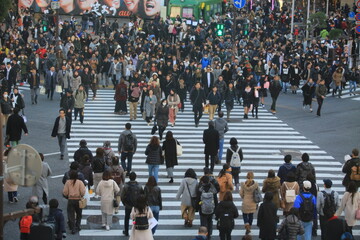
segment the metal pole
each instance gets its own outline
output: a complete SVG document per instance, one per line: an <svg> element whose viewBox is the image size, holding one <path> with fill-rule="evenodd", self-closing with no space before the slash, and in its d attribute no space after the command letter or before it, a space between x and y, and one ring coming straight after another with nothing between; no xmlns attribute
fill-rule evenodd
<svg viewBox="0 0 360 240"><path fill-rule="evenodd" d="M1 106L0 108L0 240L2 240L4 239L3 234L3 228L4 224L3 219L3 185L4 181L3 166L3 130L2 119Z"/></svg>
<svg viewBox="0 0 360 240"><path fill-rule="evenodd" d="M316 13L316 0L313 0L313 13Z"/></svg>
<svg viewBox="0 0 360 240"><path fill-rule="evenodd" d="M56 24L55 22L56 26L56 30L55 28L56 33L55 34L55 38L56 44L58 43L59 35L59 9L56 9Z"/></svg>
<svg viewBox="0 0 360 240"><path fill-rule="evenodd" d="M291 40L293 39L294 29L294 12L295 4L295 0L292 0L292 4L291 15L292 15L291 20L291 34L290 38Z"/></svg>
<svg viewBox="0 0 360 240"><path fill-rule="evenodd" d="M326 5L326 15L328 18L329 12L329 0L327 0Z"/></svg>
<svg viewBox="0 0 360 240"><path fill-rule="evenodd" d="M306 26L306 39L310 38L309 37L309 25L310 9L310 0L308 0L307 3L307 11Z"/></svg>

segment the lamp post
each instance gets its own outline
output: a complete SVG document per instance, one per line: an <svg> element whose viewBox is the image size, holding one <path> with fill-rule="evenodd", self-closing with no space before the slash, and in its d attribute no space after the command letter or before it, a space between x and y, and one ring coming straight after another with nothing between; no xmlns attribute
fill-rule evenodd
<svg viewBox="0 0 360 240"><path fill-rule="evenodd" d="M309 25L310 9L310 0L308 0L307 3L307 11L306 26L306 39L310 38L309 37Z"/></svg>
<svg viewBox="0 0 360 240"><path fill-rule="evenodd" d="M292 4L291 15L291 35L290 37L291 41L293 39L294 29L294 14L295 4L295 0L292 0Z"/></svg>

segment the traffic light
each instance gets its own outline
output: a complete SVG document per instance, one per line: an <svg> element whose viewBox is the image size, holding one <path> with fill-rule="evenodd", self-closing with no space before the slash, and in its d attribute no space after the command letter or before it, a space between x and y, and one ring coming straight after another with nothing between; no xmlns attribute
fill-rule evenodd
<svg viewBox="0 0 360 240"><path fill-rule="evenodd" d="M219 36L223 36L224 34L224 24L217 24L216 31L216 35Z"/></svg>
<svg viewBox="0 0 360 240"><path fill-rule="evenodd" d="M47 32L48 28L47 26L43 26L43 32Z"/></svg>

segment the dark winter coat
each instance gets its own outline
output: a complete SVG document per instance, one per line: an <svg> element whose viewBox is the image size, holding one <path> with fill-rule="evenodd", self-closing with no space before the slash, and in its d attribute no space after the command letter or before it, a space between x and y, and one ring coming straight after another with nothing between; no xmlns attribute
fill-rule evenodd
<svg viewBox="0 0 360 240"><path fill-rule="evenodd" d="M74 108L75 100L73 95L69 96L68 97L65 93L61 99L60 103L60 107L64 109L66 112L70 109L72 110Z"/></svg>
<svg viewBox="0 0 360 240"><path fill-rule="evenodd" d="M1 98L0 102L1 106L1 110L3 114L11 114L12 112L12 104L9 98L8 98L6 102L4 99L5 98Z"/></svg>
<svg viewBox="0 0 360 240"><path fill-rule="evenodd" d="M23 98L21 94L19 93L15 95L14 93L11 93L10 96L9 96L12 102L15 102L15 107L19 108L20 109L26 108L25 107L25 103ZM16 99L16 103L15 101L15 97L17 97Z"/></svg>
<svg viewBox="0 0 360 240"><path fill-rule="evenodd" d="M55 71L51 77L51 71L49 71L46 73L45 80L45 88L48 89L46 90L55 89L55 87L57 83L57 74ZM52 78L52 82L51 80Z"/></svg>
<svg viewBox="0 0 360 240"><path fill-rule="evenodd" d="M55 221L55 235L56 235L55 239L57 240L61 240L62 238L63 233L66 233L64 216L61 209L55 208L50 208L48 219L51 221Z"/></svg>
<svg viewBox="0 0 360 240"><path fill-rule="evenodd" d="M277 98L279 95L282 89L282 88L281 84L279 80L274 80L272 81L271 81L269 89L270 93L272 98Z"/></svg>
<svg viewBox="0 0 360 240"><path fill-rule="evenodd" d="M162 150L165 151L165 158L166 168L170 168L176 166L174 165L178 165L177 153L176 150L177 140L173 139L169 140L166 140L164 141L162 146Z"/></svg>
<svg viewBox="0 0 360 240"><path fill-rule="evenodd" d="M167 127L168 123L169 115L169 107L166 105L165 107L161 105L160 105L157 110L156 113L156 117L157 125L160 127Z"/></svg>
<svg viewBox="0 0 360 240"><path fill-rule="evenodd" d="M238 210L233 201L221 201L217 206L215 210L215 219L218 220L225 214L229 214L229 217L233 220L239 216ZM234 226L229 225L229 230L234 228ZM226 230L225 228L224 230Z"/></svg>
<svg viewBox="0 0 360 240"><path fill-rule="evenodd" d="M306 180L309 173L312 173L316 180L315 170L313 166L310 162L302 162L298 164L296 170L297 181L298 181L300 187L302 187L302 182Z"/></svg>
<svg viewBox="0 0 360 240"><path fill-rule="evenodd" d="M92 164L91 165L94 173L103 173L105 171L105 167L106 167L105 161L103 157L102 158L97 156L96 155L92 161Z"/></svg>
<svg viewBox="0 0 360 240"><path fill-rule="evenodd" d="M259 238L264 239L275 239L276 235L276 225L278 221L277 212L277 207L273 204L274 203L269 201L265 201L260 205L257 218L257 225L260 229L259 234Z"/></svg>
<svg viewBox="0 0 360 240"><path fill-rule="evenodd" d="M190 96L191 104L195 107L202 107L202 104L205 103L206 96L205 95L205 91L202 89L196 90L195 87L192 91L191 89Z"/></svg>
<svg viewBox="0 0 360 240"><path fill-rule="evenodd" d="M288 215L281 223L280 227L277 229L282 230L286 225L288 228L289 237L288 240L295 240L297 239L297 235L301 235L304 234L304 229L301 221L294 215ZM340 239L339 237L338 239Z"/></svg>
<svg viewBox="0 0 360 240"><path fill-rule="evenodd" d="M88 182L88 187L93 186L93 170L91 166L90 167L90 163L85 163L87 164L82 164L79 166L79 170L84 176L84 177Z"/></svg>
<svg viewBox="0 0 360 240"><path fill-rule="evenodd" d="M134 194L135 191L139 193L139 194L143 194L144 192L144 191L140 184L136 181L130 181L126 183L125 183L124 187L121 191L120 197L121 195L121 200L126 209L131 209L134 205L136 203L130 202L129 203L126 197L128 195Z"/></svg>
<svg viewBox="0 0 360 240"><path fill-rule="evenodd" d="M207 100L208 100L210 105L217 105L219 104L221 100L221 96L220 93L216 92L215 95L213 91L210 91L208 95Z"/></svg>
<svg viewBox="0 0 360 240"><path fill-rule="evenodd" d="M345 220L341 219L338 218L334 216L334 217L329 219L325 224L325 228L326 230L324 235L326 240L336 240L341 239L341 235L345 232L343 231L349 232L349 229L347 225Z"/></svg>
<svg viewBox="0 0 360 240"><path fill-rule="evenodd" d="M125 83L121 83L116 86L114 100L117 101L126 101L127 99L127 85Z"/></svg>
<svg viewBox="0 0 360 240"><path fill-rule="evenodd" d="M311 105L312 103L312 96L314 95L315 91L315 86L314 84L310 85L308 84L304 84L302 88L304 100L303 103L303 105Z"/></svg>
<svg viewBox="0 0 360 240"><path fill-rule="evenodd" d="M294 172L295 175L296 171L296 167L291 163L284 163L284 164L280 166L278 171L277 175L280 179L280 181L281 185L284 181L286 181L287 174L290 172Z"/></svg>
<svg viewBox="0 0 360 240"><path fill-rule="evenodd" d="M157 186L152 187L146 186L144 187L144 191L147 201L147 205L150 206L159 206L161 211L162 209L162 202L161 189Z"/></svg>
<svg viewBox="0 0 360 240"><path fill-rule="evenodd" d="M348 186L348 185L351 180L350 179L351 172L351 168L358 163L360 163L360 160L358 156L357 158L353 158L347 161L343 167L342 172L346 174L343 180L342 184L346 187ZM360 181L353 181L357 184L358 188L360 185Z"/></svg>
<svg viewBox="0 0 360 240"><path fill-rule="evenodd" d="M219 148L219 134L217 130L215 130L213 126L209 126L209 128L203 131L203 143L205 144L204 153L212 156L217 155Z"/></svg>
<svg viewBox="0 0 360 240"><path fill-rule="evenodd" d="M77 150L75 152L73 157L75 161L79 162L80 164L81 162L81 158L86 155L88 155L90 160L94 159L93 158L93 155L91 151L85 146L86 147L81 147Z"/></svg>
<svg viewBox="0 0 360 240"><path fill-rule="evenodd" d="M17 141L21 140L21 136L23 130L26 135L28 132L28 131L25 123L23 117L22 117L17 114L13 114L8 118L6 131L6 135L9 135L9 141Z"/></svg>
<svg viewBox="0 0 360 240"><path fill-rule="evenodd" d="M155 165L159 165L161 164L162 150L160 145L150 145L150 144L146 147L145 154L146 156L147 154L146 163L148 164Z"/></svg>
<svg viewBox="0 0 360 240"><path fill-rule="evenodd" d="M280 206L280 200L279 191L281 186L279 177L276 177L272 178L266 178L263 182L262 193L271 192L273 193L273 199L272 201L277 208L281 207Z"/></svg>
<svg viewBox="0 0 360 240"><path fill-rule="evenodd" d="M56 137L58 133L58 129L59 125L60 116L56 118L54 126L52 132L51 136L54 137ZM65 134L67 139L70 139L71 120L67 117L65 117L66 119L66 132Z"/></svg>

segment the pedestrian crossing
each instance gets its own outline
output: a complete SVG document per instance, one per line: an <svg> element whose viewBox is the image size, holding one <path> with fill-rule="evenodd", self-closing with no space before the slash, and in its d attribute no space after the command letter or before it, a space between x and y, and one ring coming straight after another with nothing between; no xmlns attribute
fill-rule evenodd
<svg viewBox="0 0 360 240"><path fill-rule="evenodd" d="M341 172L341 163L336 160L305 137L272 114L263 108L259 109L259 119L252 118L250 113L249 119L243 119L243 108L236 105L231 114L231 121L229 125L229 132L225 134L224 154L222 162L224 163L225 154L231 137L236 137L244 153L244 159L241 170L240 181L244 181L247 171L254 171L256 179L262 187L262 181L266 178L268 169L276 170L283 162L283 156L288 153L293 155L293 163L298 164L302 153L307 152L316 169L318 185L323 186L323 178L330 178L333 182L333 189L339 192L342 197L344 189L341 184L343 176ZM204 166L204 159L202 137L203 130L207 128L208 115L204 115L198 128L194 127L193 115L190 104L186 101L184 113L179 111L175 127L169 127L164 131L171 130L183 147L183 155L178 159L179 165L174 167L174 184L169 184L166 175L166 170L164 166L160 166L159 175L159 185L162 190L163 204L163 209L160 213L159 225L155 235L155 239L164 239L168 237L176 237L176 239L188 239L196 234L200 223L198 214L192 228L185 228L181 218L180 201L175 199L178 188L186 170L191 167L196 171L198 177L202 176L202 170ZM124 126L129 120L129 115L117 115L113 114L115 104L113 98L114 91L110 90L99 90L96 99L85 104L85 115L83 125L78 121L72 121L71 139L67 141L69 161L73 161L73 154L78 148L80 139L86 139L89 148L94 152L97 147L101 147L104 141L110 141L113 149L117 154L117 144L120 133L124 130ZM81 239L92 237L92 239L114 239L122 236L124 213L122 205L114 221L112 228L108 231L101 229L99 225L92 225L89 219L94 216L101 216L100 207L100 201L92 198L87 208L83 210L82 229L79 233ZM147 125L138 112L138 119L132 122L132 131L136 134L138 141L138 148L133 160L133 169L137 174L137 180L143 185L147 182L148 174L144 151L151 137L151 127ZM238 193L234 192L233 195L235 203L239 210L240 217L236 221L236 226L232 234L234 236L243 236L245 232L241 215L241 199ZM222 165L216 165L214 172L216 175L220 170ZM258 236L258 230L255 226L251 233ZM358 237L360 233L359 228L355 228L354 232ZM214 229L213 236L218 236L218 231ZM282 213L279 209L278 213L280 217Z"/></svg>
<svg viewBox="0 0 360 240"><path fill-rule="evenodd" d="M360 94L359 87L357 87L357 89L354 93L354 95L350 93L350 89L348 84L342 91L342 93L341 98L346 99L348 99L356 101L360 101ZM300 87L296 92L298 94L302 94L302 91ZM331 97L332 95L332 89L330 89L330 93L327 94L327 97ZM337 97L337 94L335 94L335 97Z"/></svg>

